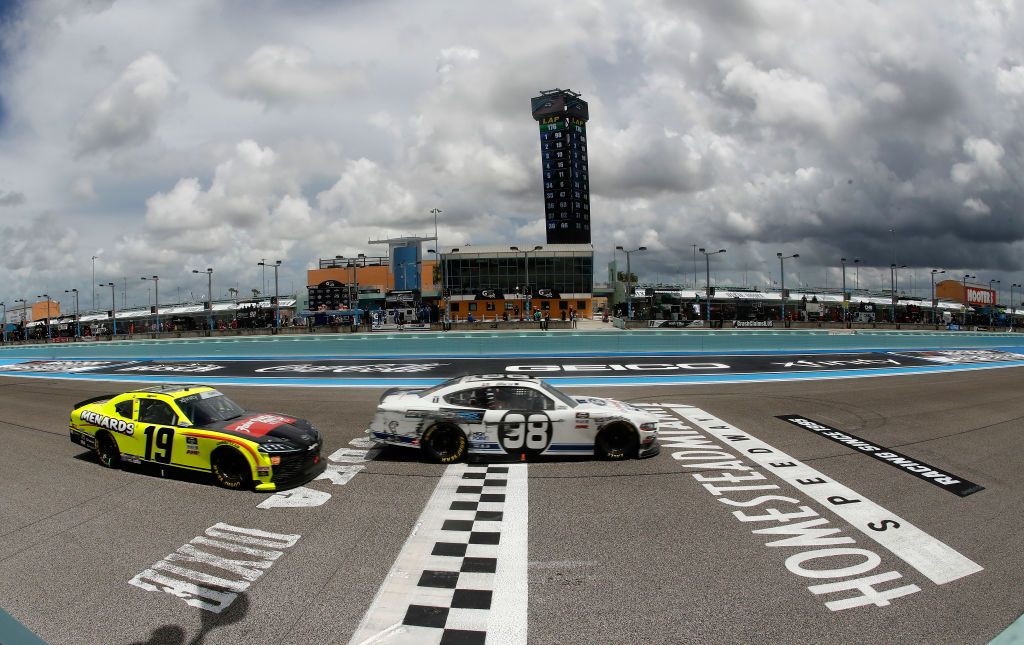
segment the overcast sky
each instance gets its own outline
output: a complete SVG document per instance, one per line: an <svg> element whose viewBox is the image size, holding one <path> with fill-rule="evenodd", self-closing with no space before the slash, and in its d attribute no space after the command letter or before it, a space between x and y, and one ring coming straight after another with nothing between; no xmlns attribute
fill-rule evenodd
<svg viewBox="0 0 1024 645"><path fill-rule="evenodd" d="M1024 62L1021 2L1002 0L892 2L778 0L418 2L298 0L35 0L0 4L0 301L79 288L90 305L92 255L98 283L128 278L128 303L147 301L142 275L161 275L161 301L206 293L206 279L190 271L213 266L216 297L230 286L263 288L259 259L283 259L282 289L302 288L316 258L379 252L366 240L400 234L433 234L432 208L440 208L440 246L544 243L539 140L528 100L544 88L572 88L589 101L592 225L599 281L615 245L650 247L631 261L643 280L693 281L693 246L729 250L711 261L715 282L763 284L780 279L776 251L801 256L786 263L786 286L839 285L839 258L860 258L859 285L889 288L889 263L904 265L899 284L926 296L932 267L1001 281L1002 302L1011 282L1022 282L1022 117Z"/></svg>

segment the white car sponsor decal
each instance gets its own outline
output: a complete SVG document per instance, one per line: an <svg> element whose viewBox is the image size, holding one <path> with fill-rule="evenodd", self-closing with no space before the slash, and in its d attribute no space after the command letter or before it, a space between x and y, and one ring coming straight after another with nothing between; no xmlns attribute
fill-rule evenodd
<svg viewBox="0 0 1024 645"><path fill-rule="evenodd" d="M320 365L307 363L303 364L282 365L256 369L256 373L383 373L414 373L430 371L447 364L441 363L397 363L354 365Z"/></svg>

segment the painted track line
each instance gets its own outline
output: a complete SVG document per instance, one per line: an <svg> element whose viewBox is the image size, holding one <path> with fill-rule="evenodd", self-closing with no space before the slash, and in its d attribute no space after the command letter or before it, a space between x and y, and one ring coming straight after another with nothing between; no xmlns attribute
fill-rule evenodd
<svg viewBox="0 0 1024 645"><path fill-rule="evenodd" d="M743 451L743 457L778 477L842 518L865 535L900 558L938 586L983 571L981 566L907 521L828 476L711 414L696 408L671 408L677 413L726 445ZM893 523L899 530L879 530L878 525L886 520ZM856 500L855 503L835 503L840 500Z"/></svg>
<svg viewBox="0 0 1024 645"><path fill-rule="evenodd" d="M443 642L521 644L527 641L528 572L528 497L527 466L523 464L495 465L458 464L448 466L352 639L349 645L390 644L435 644Z"/></svg>

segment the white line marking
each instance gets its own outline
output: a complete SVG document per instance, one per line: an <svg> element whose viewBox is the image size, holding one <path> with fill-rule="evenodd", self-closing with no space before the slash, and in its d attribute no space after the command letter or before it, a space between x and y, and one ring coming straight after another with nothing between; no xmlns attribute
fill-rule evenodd
<svg viewBox="0 0 1024 645"><path fill-rule="evenodd" d="M509 467L500 543L498 549L494 592L490 614L487 621L488 642L497 642L509 644L527 643L528 574L528 477L526 464L517 464Z"/></svg>
<svg viewBox="0 0 1024 645"><path fill-rule="evenodd" d="M431 555L437 542L467 544L465 558L497 558L495 573L460 572L458 579L458 589L490 589L493 593L490 611L461 609L449 612L445 628L487 631L487 642L515 645L526 643L528 592L528 489L526 464L507 465L506 485L500 487L484 486L484 493L504 493L505 500L501 507L503 515L502 522L477 522L474 531L489 530L482 527L501 524L499 544L470 544L470 531L441 529L446 520L472 519L476 513L450 510L453 501L479 501L478 510L497 510L489 502L479 502L480 494L456 492L460 486L480 486L483 480L462 478L468 467L464 464L454 464L447 467L367 612L350 641L350 645L440 642L441 629L404 625L403 621L411 604L446 608L451 607L454 589L418 586L423 571L455 571L461 566L464 558Z"/></svg>
<svg viewBox="0 0 1024 645"><path fill-rule="evenodd" d="M944 584L983 570L981 566L897 515L785 453L712 415L695 408L673 408L676 412L721 441L723 445L785 481L839 516L873 540L899 557L936 584ZM879 526L885 520L899 522L898 530L873 530L870 525ZM837 503L829 499L859 500L853 503Z"/></svg>

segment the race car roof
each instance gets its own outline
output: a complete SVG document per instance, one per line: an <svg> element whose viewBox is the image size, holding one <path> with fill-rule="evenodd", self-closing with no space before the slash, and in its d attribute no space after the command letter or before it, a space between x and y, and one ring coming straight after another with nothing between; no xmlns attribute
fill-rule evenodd
<svg viewBox="0 0 1024 645"><path fill-rule="evenodd" d="M518 382L537 382L541 379L532 376L520 374L484 374L480 375L468 375L463 377L457 382L461 383L480 382L511 381Z"/></svg>
<svg viewBox="0 0 1024 645"><path fill-rule="evenodd" d="M173 395L178 394L195 393L193 392L213 390L213 388L207 386L199 385L165 384L132 390L132 392L140 392Z"/></svg>

